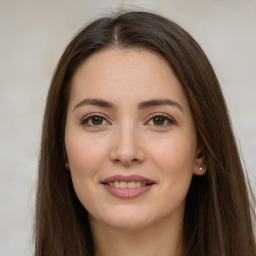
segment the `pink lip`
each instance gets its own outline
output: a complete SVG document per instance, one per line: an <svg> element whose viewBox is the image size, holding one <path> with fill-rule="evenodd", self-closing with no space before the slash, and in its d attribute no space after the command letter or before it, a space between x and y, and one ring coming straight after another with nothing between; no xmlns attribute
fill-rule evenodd
<svg viewBox="0 0 256 256"><path fill-rule="evenodd" d="M101 183L108 183L116 181L125 181L123 182L137 181L144 182L148 184L152 184L155 183L155 182L142 176L138 175L131 175L127 176L121 175L113 175L115 176L111 176L103 180Z"/></svg>
<svg viewBox="0 0 256 256"><path fill-rule="evenodd" d="M118 175L114 175L116 176L112 176L105 179L101 182L109 193L117 197L124 199L131 199L137 197L146 192L150 190L155 183L155 182L144 177L139 175L132 175L128 176ZM145 186L133 188L124 188L126 189L120 188L112 187L106 184L115 181L122 181L127 182L134 181L138 181L147 183L147 185Z"/></svg>

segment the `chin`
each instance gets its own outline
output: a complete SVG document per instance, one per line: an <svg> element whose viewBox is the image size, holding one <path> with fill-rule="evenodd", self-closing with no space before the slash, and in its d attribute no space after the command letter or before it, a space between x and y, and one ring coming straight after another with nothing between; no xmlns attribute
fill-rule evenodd
<svg viewBox="0 0 256 256"><path fill-rule="evenodd" d="M146 221L144 220L146 219L135 219L123 218L119 218L114 220L108 221L107 225L108 224L111 227L116 229L120 229L128 231L136 231L140 230L145 229L149 226L150 226L150 222Z"/></svg>
<svg viewBox="0 0 256 256"><path fill-rule="evenodd" d="M108 212L104 211L104 216L98 216L94 216L90 215L90 221L94 222L95 224L100 222L105 224L107 226L118 229L131 230L135 230L142 229L148 226L153 220L152 216L148 216L149 210L147 211L139 210L133 207L122 207L122 209L120 209L112 210Z"/></svg>

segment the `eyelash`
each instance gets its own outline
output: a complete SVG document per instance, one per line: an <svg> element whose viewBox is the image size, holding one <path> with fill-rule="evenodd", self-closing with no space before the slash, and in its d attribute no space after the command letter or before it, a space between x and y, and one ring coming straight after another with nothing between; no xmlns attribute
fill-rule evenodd
<svg viewBox="0 0 256 256"><path fill-rule="evenodd" d="M97 126L101 126L99 125L95 125L91 124L93 125L88 124L91 119L92 121L92 118L97 117L99 117L106 121L107 121L105 117L102 115L94 113L95 114L91 114L84 117L81 121L81 125L86 126L91 126L89 127Z"/></svg>
<svg viewBox="0 0 256 256"><path fill-rule="evenodd" d="M176 121L172 118L167 115L161 113L157 113L150 116L148 121L145 123L149 123L152 120L157 117L159 118L163 118L165 123L166 120L168 123L169 124L161 125L156 125L152 124L152 126L155 126L164 127L172 125L176 123ZM103 123L105 119L105 121L109 124L109 123L106 118L102 115L94 113L86 116L81 120L81 125L85 126L94 127L100 126L105 124L94 125L92 124L87 124L95 117L99 117L103 119Z"/></svg>
<svg viewBox="0 0 256 256"><path fill-rule="evenodd" d="M158 117L165 119L163 120L168 122L168 124L162 125L152 125L155 126L164 127L172 125L176 123L175 120L168 115L166 115L162 113L158 113L151 115L149 119L149 121L147 121L147 123L157 117L160 118Z"/></svg>

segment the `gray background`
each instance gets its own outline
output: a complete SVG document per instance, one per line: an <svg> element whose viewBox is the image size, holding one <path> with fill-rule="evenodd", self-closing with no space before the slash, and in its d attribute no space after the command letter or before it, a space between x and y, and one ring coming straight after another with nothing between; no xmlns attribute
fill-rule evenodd
<svg viewBox="0 0 256 256"><path fill-rule="evenodd" d="M124 7L134 5L159 12L175 21L191 33L205 51L212 63L221 83L230 111L240 150L243 154L253 188L255 188L256 164L256 103L255 99L256 93L255 75L256 71L256 0L174 0L122 1L115 0L71 1L66 0L58 1L47 0L43 1L30 0L18 1L11 0L7 1L0 0L0 169L0 256L32 255L33 248L31 240L36 178L42 119L45 103L46 95L54 68L64 48L76 32L80 28L90 20L117 7Z"/></svg>

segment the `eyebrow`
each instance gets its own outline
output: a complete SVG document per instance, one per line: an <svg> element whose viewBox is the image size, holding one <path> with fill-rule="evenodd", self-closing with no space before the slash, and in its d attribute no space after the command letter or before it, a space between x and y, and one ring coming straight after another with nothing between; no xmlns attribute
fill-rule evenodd
<svg viewBox="0 0 256 256"><path fill-rule="evenodd" d="M101 99L94 98L90 99L92 98L87 98L85 99L84 99L80 102L74 107L73 111L82 106L88 105L92 105L101 107L106 108L114 108L114 105L111 103Z"/></svg>
<svg viewBox="0 0 256 256"><path fill-rule="evenodd" d="M183 107L182 109L181 105L174 101L169 99L151 99L153 100L146 101L139 103L138 108L141 109L150 108L148 107L156 106L167 105L176 107L180 110L182 111L180 112L184 112Z"/></svg>
<svg viewBox="0 0 256 256"><path fill-rule="evenodd" d="M140 109L140 110L155 106L159 106L166 105L177 107L181 112L184 112L183 107L182 109L181 105L174 101L169 99L151 99L153 100L144 101L138 104L138 109ZM110 108L114 109L115 107L115 105L107 101L101 99L93 98L87 98L85 99L84 99L80 102L74 107L73 111L82 106L88 105L92 105L101 107L106 108Z"/></svg>

